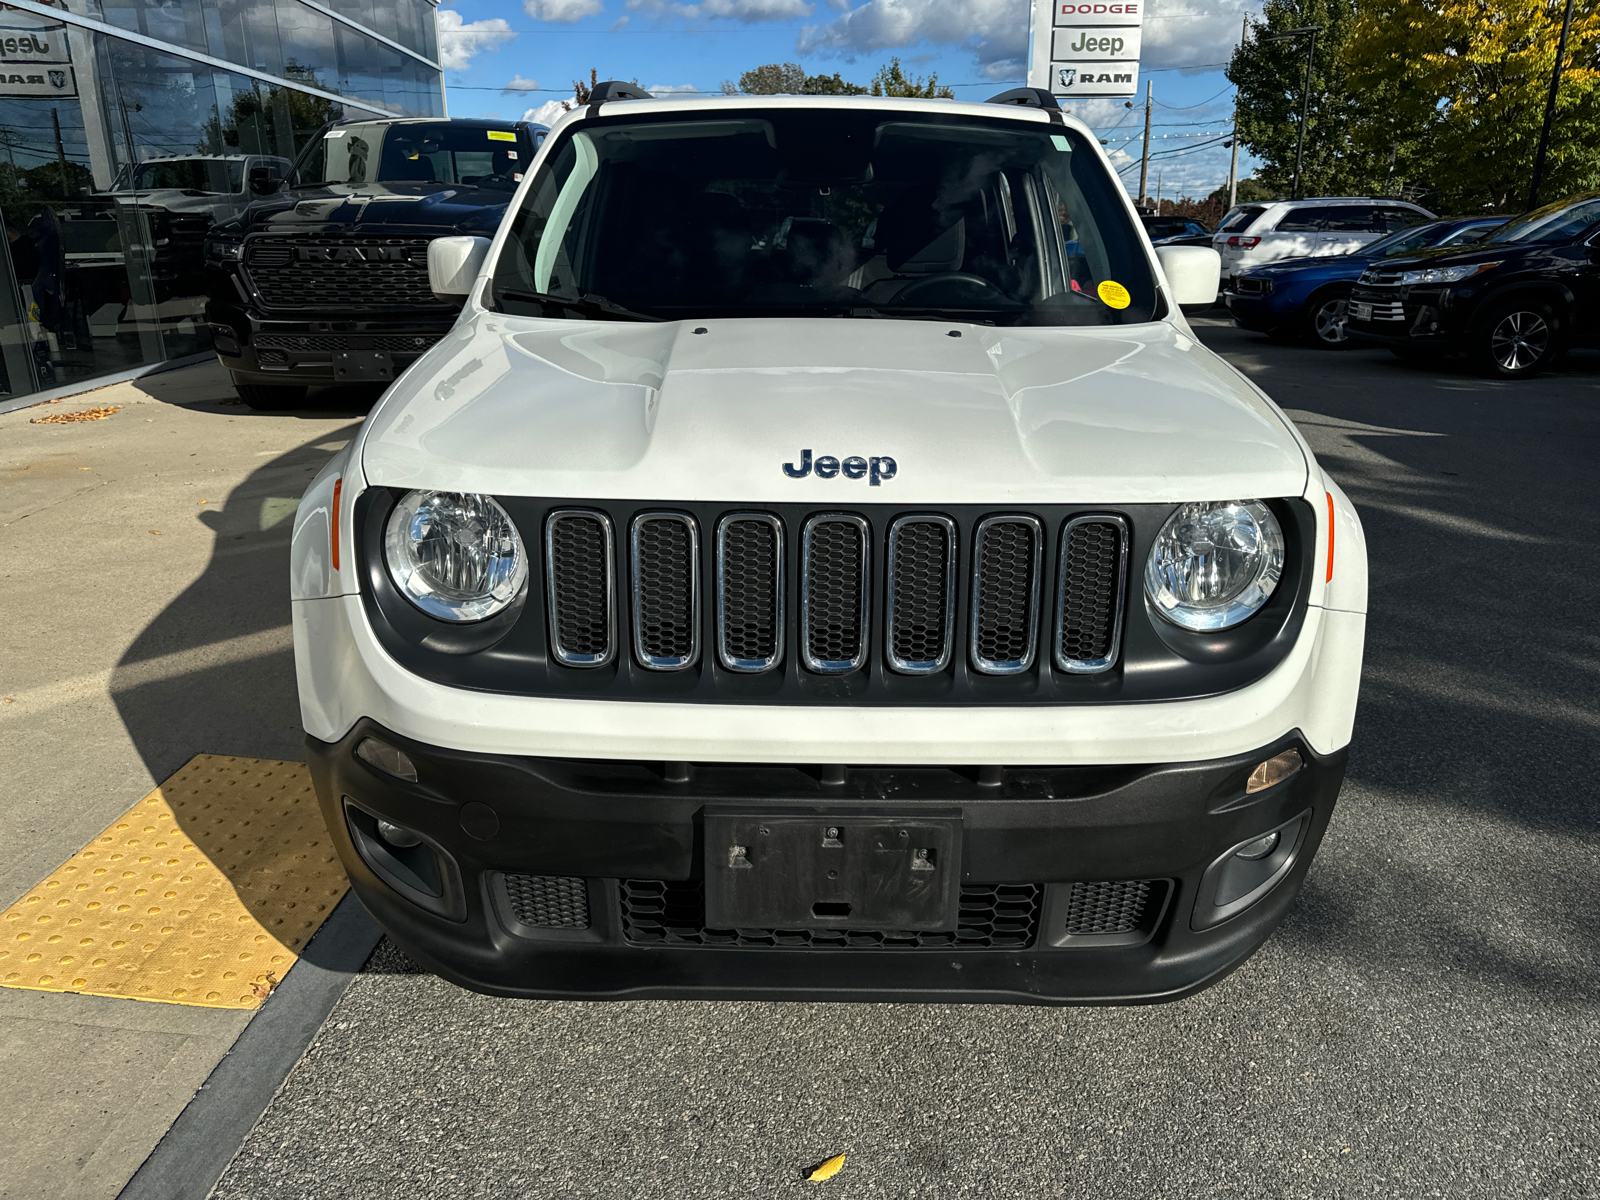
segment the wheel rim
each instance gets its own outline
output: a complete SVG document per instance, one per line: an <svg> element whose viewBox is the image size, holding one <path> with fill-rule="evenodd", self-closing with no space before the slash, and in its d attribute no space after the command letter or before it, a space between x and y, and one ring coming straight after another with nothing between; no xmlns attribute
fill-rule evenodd
<svg viewBox="0 0 1600 1200"><path fill-rule="evenodd" d="M1549 326L1540 314L1530 311L1515 311L1504 316L1492 331L1490 342L1491 356L1500 368L1507 371L1523 370L1537 363L1547 350L1550 338Z"/></svg>
<svg viewBox="0 0 1600 1200"><path fill-rule="evenodd" d="M1316 312L1314 322L1315 334L1321 341L1331 344L1340 344L1347 340L1348 303L1343 298L1326 301Z"/></svg>

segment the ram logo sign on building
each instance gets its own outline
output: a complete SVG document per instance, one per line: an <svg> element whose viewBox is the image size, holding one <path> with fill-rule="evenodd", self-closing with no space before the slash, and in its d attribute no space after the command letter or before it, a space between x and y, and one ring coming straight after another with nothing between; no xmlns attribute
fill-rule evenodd
<svg viewBox="0 0 1600 1200"><path fill-rule="evenodd" d="M1046 89L1063 100L1075 96L1131 96L1137 92L1144 0L1034 0L1029 85Z"/></svg>

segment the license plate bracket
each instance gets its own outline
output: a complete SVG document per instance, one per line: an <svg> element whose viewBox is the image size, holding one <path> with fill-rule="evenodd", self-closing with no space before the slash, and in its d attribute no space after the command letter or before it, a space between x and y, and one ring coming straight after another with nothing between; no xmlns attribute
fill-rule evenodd
<svg viewBox="0 0 1600 1200"><path fill-rule="evenodd" d="M1370 320L1372 317L1372 304L1356 302L1351 304L1351 316L1357 320Z"/></svg>
<svg viewBox="0 0 1600 1200"><path fill-rule="evenodd" d="M957 925L962 821L952 817L916 817L785 815L721 812L705 815L706 919L709 928L852 929L923 931L954 929Z"/></svg>
<svg viewBox="0 0 1600 1200"><path fill-rule="evenodd" d="M344 350L333 353L334 377L339 382L391 382L395 375L393 357L389 353L370 350Z"/></svg>

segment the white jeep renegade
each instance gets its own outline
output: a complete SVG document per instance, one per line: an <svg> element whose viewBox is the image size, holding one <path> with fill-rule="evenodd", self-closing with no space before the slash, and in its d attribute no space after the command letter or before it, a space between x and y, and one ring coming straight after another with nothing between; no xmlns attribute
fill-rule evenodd
<svg viewBox="0 0 1600 1200"><path fill-rule="evenodd" d="M1216 291L1217 255L1204 247L1153 252L1094 135L1025 88L985 103L818 96L659 101L612 83L553 128L495 238L437 240L428 259L432 290L463 305L458 324L396 382L301 502L293 543L294 644L312 767L327 820L361 902L416 961L463 985L504 995L1113 1002L1177 998L1215 981L1248 957L1285 915L1332 816L1351 734L1364 636L1366 557L1358 517L1276 405L1193 337L1178 306Z"/></svg>

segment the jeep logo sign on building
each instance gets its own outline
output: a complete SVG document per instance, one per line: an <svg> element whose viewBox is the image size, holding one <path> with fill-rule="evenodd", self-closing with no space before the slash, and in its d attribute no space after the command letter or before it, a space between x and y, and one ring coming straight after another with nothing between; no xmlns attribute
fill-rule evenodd
<svg viewBox="0 0 1600 1200"><path fill-rule="evenodd" d="M1044 88L1062 99L1078 96L1133 96L1137 91L1144 0L1033 0L1029 86Z"/></svg>

